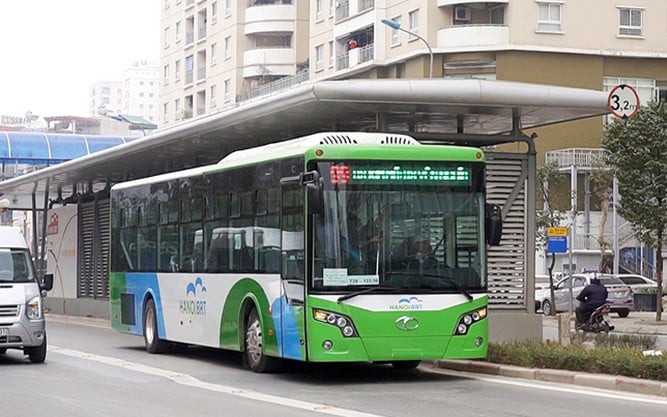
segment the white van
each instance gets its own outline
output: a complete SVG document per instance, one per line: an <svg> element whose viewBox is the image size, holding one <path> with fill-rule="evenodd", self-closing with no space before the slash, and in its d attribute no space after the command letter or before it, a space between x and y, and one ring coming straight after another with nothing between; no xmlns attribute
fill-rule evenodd
<svg viewBox="0 0 667 417"><path fill-rule="evenodd" d="M0 354L6 353L7 349L21 349L33 363L41 363L45 361L47 346L46 330L42 298L53 285L53 274L46 274L42 283L37 277L30 252L20 228L8 226L0 226Z"/></svg>

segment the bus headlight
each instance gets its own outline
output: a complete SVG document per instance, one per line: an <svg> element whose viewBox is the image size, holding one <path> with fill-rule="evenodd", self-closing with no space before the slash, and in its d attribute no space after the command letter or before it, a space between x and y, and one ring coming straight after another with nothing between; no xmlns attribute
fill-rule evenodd
<svg viewBox="0 0 667 417"><path fill-rule="evenodd" d="M26 303L26 314L29 319L33 320L38 319L42 317L41 299L39 296L35 296Z"/></svg>
<svg viewBox="0 0 667 417"><path fill-rule="evenodd" d="M346 337L358 337L358 334L352 320L348 317L337 313L333 313L325 310L315 309L313 311L313 318L317 321L328 324L333 326L338 327L342 334Z"/></svg>
<svg viewBox="0 0 667 417"><path fill-rule="evenodd" d="M485 318L487 314L487 307L482 308L471 311L464 314L459 318L455 331L455 335L466 335L470 327L475 323Z"/></svg>

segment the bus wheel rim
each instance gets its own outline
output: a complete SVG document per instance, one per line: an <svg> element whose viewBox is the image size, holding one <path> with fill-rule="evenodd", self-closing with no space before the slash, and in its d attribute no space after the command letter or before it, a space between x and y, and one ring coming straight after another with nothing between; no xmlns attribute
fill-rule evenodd
<svg viewBox="0 0 667 417"><path fill-rule="evenodd" d="M262 353L262 337L261 326L258 319L248 327L246 343L246 348L249 360L252 363L257 363L261 359Z"/></svg>

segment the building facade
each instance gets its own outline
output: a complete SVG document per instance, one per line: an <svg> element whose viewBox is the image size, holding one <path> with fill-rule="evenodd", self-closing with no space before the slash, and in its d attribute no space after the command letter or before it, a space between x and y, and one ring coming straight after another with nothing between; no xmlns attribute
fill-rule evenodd
<svg viewBox="0 0 667 417"><path fill-rule="evenodd" d="M90 116L104 116L112 114L118 114L129 115L142 118L153 123L157 123L159 118L159 96L160 92L159 71L157 63L144 60L136 62L122 73L119 80L111 81L99 81L90 86L90 93L89 112Z"/></svg>
<svg viewBox="0 0 667 417"><path fill-rule="evenodd" d="M618 84L629 84L637 90L641 103L667 96L667 0L631 0L618 3L601 0L409 0L164 0L162 14L163 39L161 59L160 122L168 125L308 80L366 78L475 78L535 83L608 91ZM561 151L574 155L560 166L565 172L577 172L572 188L580 191L576 196L578 209L599 210L599 202L590 203L585 195L586 177L570 165L599 146L609 116L546 126L525 133L536 134L537 166L543 165L548 154ZM580 221L575 248L580 255L597 250L594 242L595 228L590 221ZM524 144L500 146L501 151L525 151ZM383 23L383 18L400 25L398 29Z"/></svg>

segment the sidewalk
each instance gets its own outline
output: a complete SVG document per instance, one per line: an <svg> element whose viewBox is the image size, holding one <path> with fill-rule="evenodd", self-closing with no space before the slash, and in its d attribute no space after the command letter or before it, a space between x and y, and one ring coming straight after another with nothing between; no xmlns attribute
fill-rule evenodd
<svg viewBox="0 0 667 417"><path fill-rule="evenodd" d="M453 370L509 377L579 385L593 388L667 397L667 382L658 381L604 374L595 374L582 372L552 369L526 368L510 365L504 365L482 361L468 360L443 360L433 362L434 368ZM613 313L610 318L615 328L612 334L626 334L651 335L660 337L667 336L667 315L663 311L662 322L655 322L655 312L631 312L627 318L620 318ZM558 323L556 317L546 315L543 319L543 330L545 335L549 332L557 334ZM667 350L663 350L663 354L667 356ZM571 329L574 330L574 325L573 320Z"/></svg>

